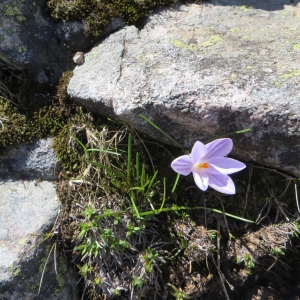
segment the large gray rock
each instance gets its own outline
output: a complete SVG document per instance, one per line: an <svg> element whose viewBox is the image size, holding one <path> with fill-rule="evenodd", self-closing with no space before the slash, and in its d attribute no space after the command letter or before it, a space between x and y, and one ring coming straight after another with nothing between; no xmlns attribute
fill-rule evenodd
<svg viewBox="0 0 300 300"><path fill-rule="evenodd" d="M3 0L0 4L0 13L1 17L0 30L0 58L11 63L14 63L21 67L25 68L32 72L37 82L43 83L56 80L60 77L62 72L72 67L72 53L67 47L59 44L58 36L55 34L56 24L46 15L46 0L40 0L35 1L27 0ZM60 61L60 66L57 65Z"/></svg>
<svg viewBox="0 0 300 300"><path fill-rule="evenodd" d="M45 242L38 245L46 236L45 234L50 232L61 208L57 198L55 184L50 181L40 181L40 179L53 179L58 177L53 175L53 167L57 159L51 148L51 139L44 139L29 145L18 145L8 151L5 156L0 159L0 273L0 299L18 300L33 299L38 300L51 299L60 299L71 300L76 298L75 289L76 280L68 265L67 261L58 250L56 255L58 274L54 271L54 253L51 255L45 275L40 295L37 294L44 264L55 239L50 238Z"/></svg>
<svg viewBox="0 0 300 300"><path fill-rule="evenodd" d="M260 1L243 1L215 0L197 5L180 6L153 14L144 28L139 31L135 26L127 27L112 35L86 54L84 65L76 67L68 88L69 95L92 110L112 117L116 117L161 140L161 135L137 115L144 114L186 147L190 148L196 140L204 141L226 133L250 127L252 131L246 134L235 136L234 154L242 159L284 170L298 176L300 175L300 121L300 58L300 6L298 0L291 4L289 0Z"/></svg>
<svg viewBox="0 0 300 300"><path fill-rule="evenodd" d="M73 55L79 51L85 51L93 45L93 40L99 40L101 36L97 38L90 37L86 37L83 24L80 22L55 22L49 15L49 8L47 11L47 0L0 0L0 59L13 63L28 70L33 74L35 81L41 83L56 82L63 72L72 69L75 65L72 59ZM107 30L103 35L116 30L124 25L122 21L114 20Z"/></svg>

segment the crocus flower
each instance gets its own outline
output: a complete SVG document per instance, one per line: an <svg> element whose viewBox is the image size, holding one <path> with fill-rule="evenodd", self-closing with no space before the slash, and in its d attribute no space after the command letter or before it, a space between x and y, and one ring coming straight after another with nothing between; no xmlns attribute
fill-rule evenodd
<svg viewBox="0 0 300 300"><path fill-rule="evenodd" d="M196 142L193 147L190 155L184 155L177 158L172 162L171 166L175 172L185 176L189 175L192 172L196 184L201 190L206 191L208 186L224 194L235 194L235 186L231 178L227 174L235 173L245 168L245 164L233 159L225 157L224 156L228 155L232 149L233 143L231 139L227 138L222 138L211 142L205 145L199 141Z"/></svg>

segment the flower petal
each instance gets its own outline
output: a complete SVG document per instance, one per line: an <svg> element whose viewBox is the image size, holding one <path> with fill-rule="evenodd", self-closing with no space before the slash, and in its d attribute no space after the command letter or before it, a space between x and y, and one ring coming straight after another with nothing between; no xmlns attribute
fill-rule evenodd
<svg viewBox="0 0 300 300"><path fill-rule="evenodd" d="M205 155L205 159L207 159L211 157L220 157L228 155L232 149L233 145L233 143L231 139L227 138L221 138L223 139L218 139L211 142L205 145L207 149L207 154Z"/></svg>
<svg viewBox="0 0 300 300"><path fill-rule="evenodd" d="M245 168L247 166L246 165L236 160L230 158L220 157L213 157L207 160L210 167L210 168L207 169L207 172L214 174L216 172L210 172L210 170L214 171L214 169L218 171L223 174L231 174L239 171Z"/></svg>
<svg viewBox="0 0 300 300"><path fill-rule="evenodd" d="M193 163L195 163L197 162L203 157L207 154L207 149L205 145L202 142L198 141L197 140L193 147L191 152L191 156Z"/></svg>
<svg viewBox="0 0 300 300"><path fill-rule="evenodd" d="M226 194L235 194L235 186L232 180L228 175L224 174L209 174L209 186L219 192Z"/></svg>
<svg viewBox="0 0 300 300"><path fill-rule="evenodd" d="M191 157L188 155L184 155L175 159L171 164L172 169L176 172L182 175L186 176L190 174L192 170L193 164Z"/></svg>
<svg viewBox="0 0 300 300"><path fill-rule="evenodd" d="M194 172L193 173L194 180L196 184L201 190L206 191L208 187L209 179L208 175L204 173L203 172L200 176L198 173Z"/></svg>

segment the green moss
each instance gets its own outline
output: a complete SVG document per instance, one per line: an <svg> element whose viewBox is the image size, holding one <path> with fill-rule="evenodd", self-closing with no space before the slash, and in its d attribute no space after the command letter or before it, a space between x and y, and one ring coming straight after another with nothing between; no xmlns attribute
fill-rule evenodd
<svg viewBox="0 0 300 300"><path fill-rule="evenodd" d="M56 0L50 0L48 3L52 17L62 20L78 20L84 22L86 34L91 34L95 36L100 35L110 22L115 18L122 18L126 24L138 24L152 12L154 8L173 5L179 1L177 0L150 0L144 1L122 0L107 0L103 1L93 0L88 1L84 0L72 0L68 1ZM195 0L193 1L184 1L187 2L191 2L198 3L202 1L198 0Z"/></svg>
<svg viewBox="0 0 300 300"><path fill-rule="evenodd" d="M25 245L28 239L27 238L23 238L25 239L22 239L19 241L19 245L23 245L21 246Z"/></svg>
<svg viewBox="0 0 300 300"><path fill-rule="evenodd" d="M18 4L14 2L14 3L10 5L11 4L5 4L4 6L3 15L7 17L15 17L18 22L21 22L26 20L26 18L25 18L17 5Z"/></svg>
<svg viewBox="0 0 300 300"><path fill-rule="evenodd" d="M32 98L38 91L26 78L27 74L13 65L3 60L0 63L5 67L0 71L0 104L0 152L5 150L9 146L16 143L26 142L30 142L36 139L55 134L61 130L57 123L64 124L68 118L73 116L76 112L75 105L68 103L68 99L66 95L66 87L72 72L65 73L58 86L57 102L52 100L53 104L49 105L49 99L33 102ZM12 78L7 82L5 78Z"/></svg>
<svg viewBox="0 0 300 300"><path fill-rule="evenodd" d="M58 272L56 276L56 279L59 286L59 288L54 291L57 293L58 293L62 290L65 285L66 281L65 280L65 274L67 271L67 260L62 256L59 257L58 268Z"/></svg>
<svg viewBox="0 0 300 300"><path fill-rule="evenodd" d="M33 283L26 283L25 289L27 292L31 292L37 290L39 286L40 282L39 284L39 280Z"/></svg>
<svg viewBox="0 0 300 300"><path fill-rule="evenodd" d="M284 74L279 77L281 79L288 79L296 76L300 76L300 70L296 70L292 71L289 73Z"/></svg>
<svg viewBox="0 0 300 300"><path fill-rule="evenodd" d="M10 64L9 60L4 56L0 54L0 60L4 61L6 64Z"/></svg>
<svg viewBox="0 0 300 300"><path fill-rule="evenodd" d="M233 28L232 29L231 27L230 32L237 32L241 31L241 29L237 27Z"/></svg>
<svg viewBox="0 0 300 300"><path fill-rule="evenodd" d="M254 6L248 5L241 5L240 9L244 12L246 12Z"/></svg>
<svg viewBox="0 0 300 300"><path fill-rule="evenodd" d="M223 42L223 39L218 35L214 35L212 36L206 41L202 43L202 46L205 47L209 47L214 45L219 44Z"/></svg>
<svg viewBox="0 0 300 300"><path fill-rule="evenodd" d="M27 51L27 47L23 45L22 45L18 47L18 51L19 53L26 52Z"/></svg>
<svg viewBox="0 0 300 300"><path fill-rule="evenodd" d="M63 288L65 284L65 280L63 275L59 273L56 275L56 279L59 285L59 288L57 289L55 289L55 293L59 293Z"/></svg>
<svg viewBox="0 0 300 300"><path fill-rule="evenodd" d="M180 40L176 40L178 39L174 40L173 39L172 43L175 47L180 48L186 50L196 50L197 46L194 44L187 44L183 42Z"/></svg>
<svg viewBox="0 0 300 300"><path fill-rule="evenodd" d="M296 51L300 51L300 44L294 44L293 46L293 50Z"/></svg>
<svg viewBox="0 0 300 300"><path fill-rule="evenodd" d="M10 267L9 268L9 269L12 273L14 277L17 277L18 276L22 278L23 280L25 277L24 273L23 275L20 268L18 267L12 266Z"/></svg>

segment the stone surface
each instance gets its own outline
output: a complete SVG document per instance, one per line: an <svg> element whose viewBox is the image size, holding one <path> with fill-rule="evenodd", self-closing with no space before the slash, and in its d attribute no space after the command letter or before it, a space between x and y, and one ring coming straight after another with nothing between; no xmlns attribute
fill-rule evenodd
<svg viewBox="0 0 300 300"><path fill-rule="evenodd" d="M56 83L62 74L62 73L75 67L75 65L72 59L75 53L79 51L86 51L92 47L96 41L99 41L102 36L95 38L86 36L84 32L84 25L80 22L56 22L50 16L47 7L47 0L0 0L0 59L11 62L32 72L35 80L39 83ZM117 18L109 26L108 30L102 34L107 34L118 29L125 24Z"/></svg>
<svg viewBox="0 0 300 300"><path fill-rule="evenodd" d="M0 299L18 300L33 299L37 300L48 299L63 299L68 300L76 299L75 287L76 281L75 277L66 260L63 256L56 254L58 273L57 276L54 269L54 259L52 254L47 265L48 266L44 277L40 295L38 295L39 284L42 273L43 265L54 242L50 239L28 253L30 249L44 238L43 234L50 232L59 211L60 205L57 200L55 187L53 183L45 181L37 184L35 180L29 180L17 181L12 178L0 178L0 192L1 196L0 201ZM39 239L38 235L42 235Z"/></svg>
<svg viewBox="0 0 300 300"><path fill-rule="evenodd" d="M29 178L38 178L44 180L53 180L57 179L60 170L60 166L58 160L54 151L51 147L52 143L52 138L44 138L30 144L18 144L8 148L0 158L0 174L5 175L11 176L14 178L28 179Z"/></svg>
<svg viewBox="0 0 300 300"><path fill-rule="evenodd" d="M82 52L78 52L74 55L73 59L74 63L78 64L79 65L83 64L84 62L84 53Z"/></svg>
<svg viewBox="0 0 300 300"><path fill-rule="evenodd" d="M57 198L55 184L50 181L40 181L40 179L56 179L58 175L54 171L57 160L54 152L51 148L52 139L46 138L35 142L29 145L20 144L8 149L0 159L0 279L0 299L18 300L33 299L37 300L48 299L63 299L67 300L76 298L75 288L76 280L65 258L57 250L56 255L58 274L56 275L54 268L54 258L52 254L49 260L40 295L37 294L42 273L43 264L54 242L51 238L40 245L33 247L45 238L45 234L51 231L60 208Z"/></svg>
<svg viewBox="0 0 300 300"><path fill-rule="evenodd" d="M186 147L190 148L196 140L205 141L230 132L252 127L251 133L233 136L235 144L233 154L241 159L284 170L298 176L300 175L300 121L300 6L299 1L276 0L272 1L214 0L197 5L183 5L170 9L161 10L150 17L145 27L139 31L135 26L127 27L112 35L85 55L85 63L81 66L76 67L68 88L68 94L90 109L111 117L116 117L159 139L165 140L160 134L138 116L144 114Z"/></svg>
<svg viewBox="0 0 300 300"><path fill-rule="evenodd" d="M5 0L0 2L0 14L1 18L0 29L0 57L27 69L32 72L37 82L43 83L57 80L63 71L73 66L72 57L72 52L66 48L59 44L58 38L55 34L55 28L56 24L45 14L46 8L46 0L29 1L15 0Z"/></svg>

